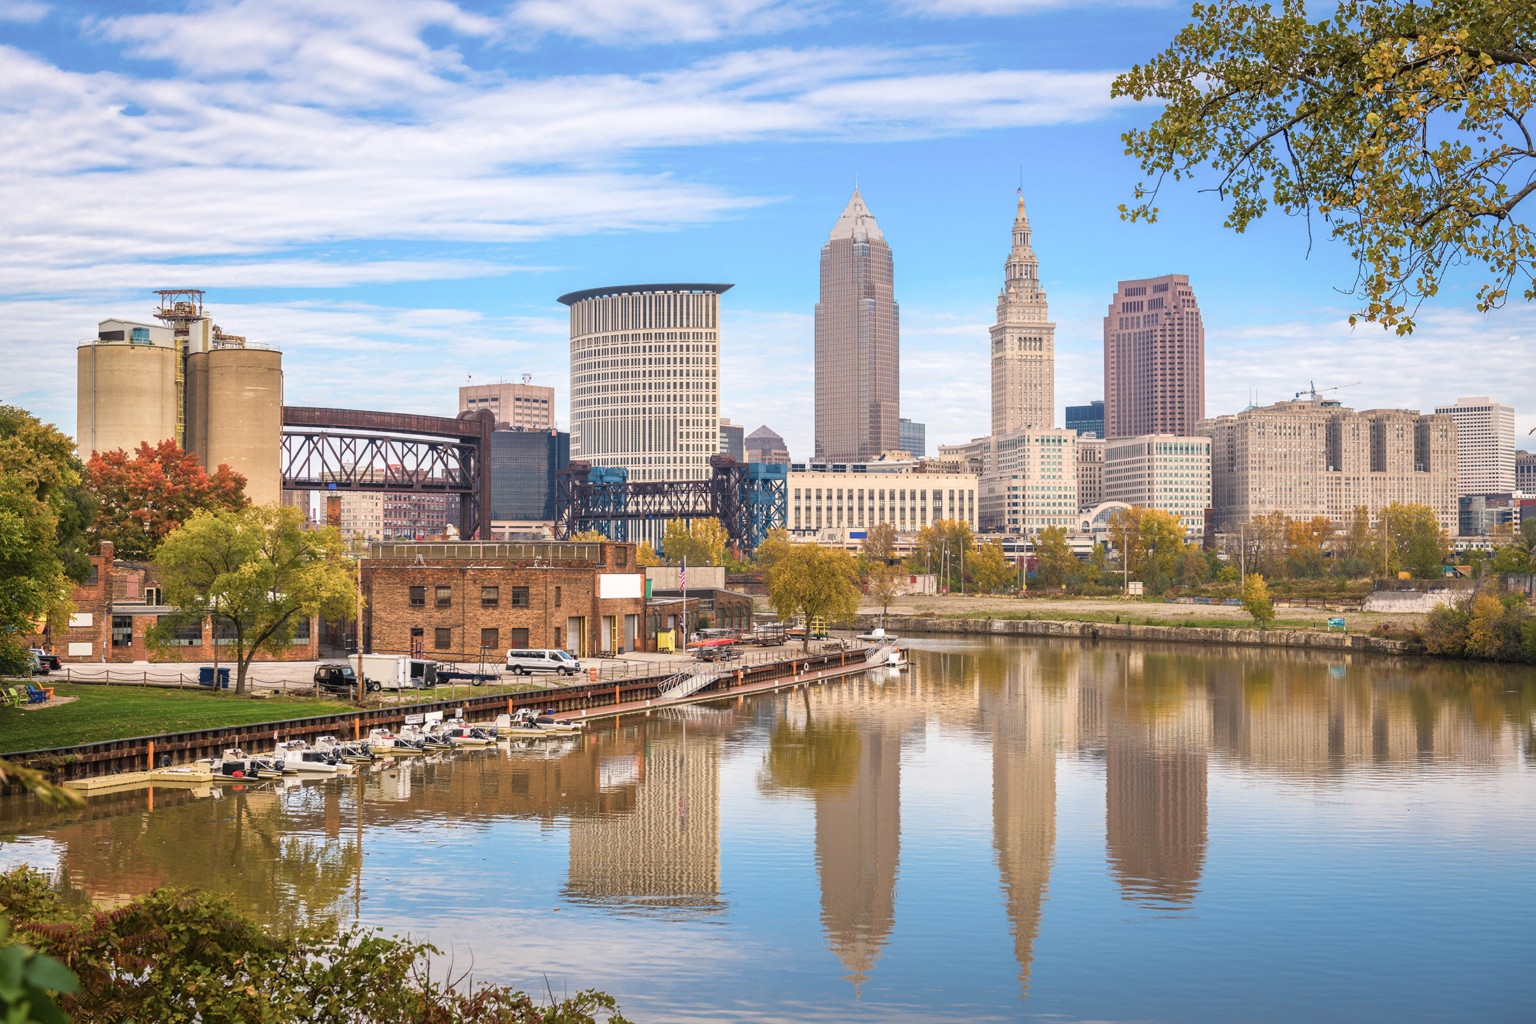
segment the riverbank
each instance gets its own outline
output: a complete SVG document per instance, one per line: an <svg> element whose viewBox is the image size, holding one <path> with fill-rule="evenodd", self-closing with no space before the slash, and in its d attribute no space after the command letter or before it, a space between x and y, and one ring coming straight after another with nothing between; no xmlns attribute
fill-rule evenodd
<svg viewBox="0 0 1536 1024"><path fill-rule="evenodd" d="M885 629L902 637L915 632L932 633L1007 635L1197 644L1320 649L1402 655L1423 654L1422 646L1414 642L1354 633L1326 632L1315 630L1237 628L1204 626L1167 626L1138 623L1028 618L940 617L891 615L885 617ZM879 616L861 615L857 623L863 631L878 624Z"/></svg>

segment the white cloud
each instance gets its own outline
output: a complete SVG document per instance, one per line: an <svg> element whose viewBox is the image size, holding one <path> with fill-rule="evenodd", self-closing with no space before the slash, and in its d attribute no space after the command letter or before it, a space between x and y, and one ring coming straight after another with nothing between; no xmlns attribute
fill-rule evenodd
<svg viewBox="0 0 1536 1024"><path fill-rule="evenodd" d="M725 37L777 33L819 20L826 5L795 0L520 0L510 9L509 18L513 24L538 32L545 32L607 44L637 44L708 41Z"/></svg>
<svg viewBox="0 0 1536 1024"><path fill-rule="evenodd" d="M1160 7L1171 6L1171 0L896 0L894 7L902 13L923 17L941 18L1018 16L1054 10L1076 10L1091 6L1114 7Z"/></svg>
<svg viewBox="0 0 1536 1024"><path fill-rule="evenodd" d="M48 4L29 0L0 0L0 22L31 23L39 21L45 17L51 9Z"/></svg>

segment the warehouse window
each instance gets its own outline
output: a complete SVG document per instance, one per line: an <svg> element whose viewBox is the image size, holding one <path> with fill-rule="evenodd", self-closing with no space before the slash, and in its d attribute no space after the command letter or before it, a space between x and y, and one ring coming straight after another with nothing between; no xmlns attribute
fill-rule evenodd
<svg viewBox="0 0 1536 1024"><path fill-rule="evenodd" d="M527 607L530 605L529 594L529 588L525 587L512 587L511 605L514 607Z"/></svg>
<svg viewBox="0 0 1536 1024"><path fill-rule="evenodd" d="M499 587L495 586L481 586L481 603L483 608L496 608L499 604Z"/></svg>
<svg viewBox="0 0 1536 1024"><path fill-rule="evenodd" d="M439 627L434 630L434 647L438 650L450 650L452 641L452 629Z"/></svg>
<svg viewBox="0 0 1536 1024"><path fill-rule="evenodd" d="M426 588L423 586L411 586L409 589L409 607L425 607L425 596Z"/></svg>
<svg viewBox="0 0 1536 1024"><path fill-rule="evenodd" d="M529 630L526 628L514 628L509 631L509 646L512 648L524 649L528 648L530 640L529 635Z"/></svg>
<svg viewBox="0 0 1536 1024"><path fill-rule="evenodd" d="M480 646L482 650L494 650L500 648L499 629L495 628L482 628L480 632Z"/></svg>
<svg viewBox="0 0 1536 1024"><path fill-rule="evenodd" d="M435 605L439 608L451 607L451 587L447 586L437 586L435 589Z"/></svg>

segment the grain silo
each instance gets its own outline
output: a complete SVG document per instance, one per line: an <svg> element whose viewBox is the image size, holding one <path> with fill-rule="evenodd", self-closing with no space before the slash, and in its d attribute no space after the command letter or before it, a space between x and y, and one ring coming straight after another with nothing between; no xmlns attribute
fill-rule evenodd
<svg viewBox="0 0 1536 1024"><path fill-rule="evenodd" d="M280 350L247 345L219 347L216 334L215 345L209 352L193 356L189 363L197 368L189 379L198 381L193 396L194 407L203 410L196 450L200 461L210 473L223 463L246 478L245 492L253 504L273 504L281 499L282 481L280 458L283 414L283 376Z"/></svg>
<svg viewBox="0 0 1536 1024"><path fill-rule="evenodd" d="M170 328L110 318L99 323L97 340L77 346L77 448L82 459L88 460L93 452L105 452L121 448L131 454L142 441L154 445L167 438L179 439L182 404L178 379L182 355Z"/></svg>
<svg viewBox="0 0 1536 1024"><path fill-rule="evenodd" d="M245 494L256 504L276 503L281 497L281 447L283 382L280 351L247 343L244 337L224 333L204 312L201 290L159 290L161 302L154 315L164 326L117 320L101 321L97 341L78 347L78 446L83 456L120 447L131 452L144 440L152 444L171 437L211 472L223 463L246 478Z"/></svg>

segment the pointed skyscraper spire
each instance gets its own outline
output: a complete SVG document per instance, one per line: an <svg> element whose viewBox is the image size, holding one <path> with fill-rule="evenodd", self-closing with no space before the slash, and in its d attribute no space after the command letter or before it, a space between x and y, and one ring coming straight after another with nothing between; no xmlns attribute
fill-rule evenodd
<svg viewBox="0 0 1536 1024"><path fill-rule="evenodd" d="M883 240L883 234L856 187L849 202L831 232L830 239L851 238L859 242L874 240Z"/></svg>
<svg viewBox="0 0 1536 1024"><path fill-rule="evenodd" d="M992 396L992 433L1001 434L1027 428L1050 429L1054 422L1054 324L1050 323L1046 295L1040 287L1038 259L1032 247L1031 230L1020 188L1012 231L1012 245L1005 264L1005 280L998 299L996 324L991 330Z"/></svg>

